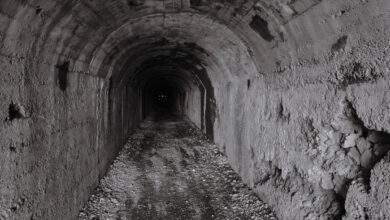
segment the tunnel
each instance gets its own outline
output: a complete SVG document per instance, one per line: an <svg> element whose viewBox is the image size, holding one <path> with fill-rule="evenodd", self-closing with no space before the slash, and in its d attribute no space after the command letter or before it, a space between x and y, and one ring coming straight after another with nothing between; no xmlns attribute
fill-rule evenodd
<svg viewBox="0 0 390 220"><path fill-rule="evenodd" d="M175 84L175 79L170 79L174 82L169 81L169 79L163 78L152 79L156 81L150 83L144 92L145 96L144 100L145 106L144 110L145 112L144 117L150 115L152 116L155 115L158 117L164 117L164 115L180 116L184 113L183 109L185 94L184 90L179 85ZM155 82L158 80L162 80L159 82Z"/></svg>
<svg viewBox="0 0 390 220"><path fill-rule="evenodd" d="M121 160L123 151L143 166L144 171L128 171L128 184L135 179L134 175L145 176L156 173L146 173L148 164L138 160L143 151L150 161L163 151L168 159L178 154L197 159L197 154L202 151L208 158L194 167L219 167L214 175L230 175L220 189L237 183L252 201L237 206L246 213L258 213L244 204L266 204L277 219L390 219L390 100L389 96L390 46L390 1L386 0L100 0L0 0L0 219L78 219L83 208L99 191L117 164L131 166ZM206 204L217 204L210 195L201 193L199 197ZM185 179L196 174L190 170L176 173ZM206 214L196 219L219 219L207 209ZM157 139L168 148L149 148ZM220 204L233 207L241 196ZM175 201L179 207L188 203L181 197ZM224 219L228 219L233 208L226 208ZM165 152L182 144L188 148ZM233 192L224 192L227 199L233 197ZM183 219L193 219L182 210ZM180 162L180 167L192 167ZM210 184L216 181L205 177ZM194 151L198 146L205 150ZM173 133L179 136L171 140Z"/></svg>
<svg viewBox="0 0 390 220"><path fill-rule="evenodd" d="M115 74L111 78L114 87L127 87L129 92L128 96L132 96L129 100L140 100L134 103L132 107L138 106L140 114L139 119L144 119L149 116L156 117L174 116L187 118L190 120L206 133L211 140L213 137L213 125L215 118L215 101L213 88L209 77L207 68L219 65L209 53L192 41L172 39L170 40L160 33L155 36L148 37L142 40L146 43L137 42L135 47L127 46L130 47L128 52L122 52L124 57L117 61L119 66L114 70Z"/></svg>

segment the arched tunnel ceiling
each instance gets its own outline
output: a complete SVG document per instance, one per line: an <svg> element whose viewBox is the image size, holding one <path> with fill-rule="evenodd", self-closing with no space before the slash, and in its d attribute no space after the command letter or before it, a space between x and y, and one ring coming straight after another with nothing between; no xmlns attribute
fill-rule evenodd
<svg viewBox="0 0 390 220"><path fill-rule="evenodd" d="M180 69L186 69L191 70L197 69L201 70L206 65L207 59L202 59L206 61L199 60L206 54L199 54L199 51L195 56L196 50L192 51L187 50L182 47L178 46L156 46L152 43L153 44L146 44L145 47L141 48L137 50L131 50L129 56L124 56L125 61L119 62L122 65L118 71L114 71L117 75L120 74L119 79L122 83L126 83L130 78L130 81L135 81L134 77L140 74L147 69L151 68L155 68L157 66L161 68L170 69L173 71Z"/></svg>
<svg viewBox="0 0 390 220"><path fill-rule="evenodd" d="M274 24L284 22L289 17L282 11L289 7L281 2L275 1L271 2L265 1L222 1L188 0L184 1L124 0L98 1L16 1L2 10L21 21L31 16L42 29L42 36L46 41L46 48L55 48L54 52L56 56L51 56L58 64L67 59L78 60L74 66L76 71L84 72L99 71L100 62L107 59L118 59L118 53L127 53L125 48L130 48L135 41L147 40L149 36L162 36L174 42L193 43L213 54L219 59L224 56L220 50L229 45L236 45L241 56L255 55L260 59L264 59L264 63L268 62L264 54L272 45L260 36L273 35L274 42L279 41ZM249 25L255 14L261 14L263 19L268 19L253 24L264 24L255 31ZM45 19L45 23L41 24L32 13L39 14ZM25 9L18 11L20 7ZM108 60L103 64L109 64ZM51 54L51 50L46 52ZM261 68L267 68L265 65Z"/></svg>
<svg viewBox="0 0 390 220"><path fill-rule="evenodd" d="M256 74L254 64L250 62L251 60L246 47L238 37L228 29L219 24L213 22L209 18L195 14L189 13L178 13L176 14L161 14L150 17L142 18L134 22L127 23L112 34L95 54L95 58L92 63L92 67L98 68L100 76L113 65L116 65L110 70L116 70L115 66L118 65L126 66L130 72L152 57L163 56L173 57L175 59L187 59L192 56L198 60L194 64L199 65L212 66L220 68L219 74L226 74L222 77L230 77L229 73L235 77L239 74L245 74L245 70L252 73L246 74Z"/></svg>
<svg viewBox="0 0 390 220"><path fill-rule="evenodd" d="M195 74L192 73L187 70L174 68L174 69L167 67L156 66L147 69L139 73L139 76L133 76L134 78L134 82L131 82L134 87L143 88L148 81L156 78L157 77L163 77L168 78L166 77L175 78L182 86L186 86L191 89L192 85L198 85L201 83L200 79L195 77Z"/></svg>
<svg viewBox="0 0 390 220"><path fill-rule="evenodd" d="M220 67L226 67L228 71L222 70L216 71L233 74L242 74L242 66L246 66L248 75L265 74L279 71L281 65L289 65L288 60L295 60L301 49L318 41L315 26L310 35L302 37L303 30L294 30L294 19L308 10L316 7L321 1L316 0L300 1L278 0L269 1L261 0L220 1L197 0L116 0L104 1L100 0L90 1L46 1L42 0L24 1L19 0L9 4L2 5L2 11L16 22L21 22L12 29L26 25L24 21L28 20L34 24L27 27L35 32L39 29L40 40L35 43L40 46L36 52L46 57L45 63L56 63L61 64L70 59L76 60L69 65L75 71L103 77L111 75L113 71L117 71L119 65L124 65L124 58L132 54L135 44L153 44L152 37L157 42L163 38L172 43L190 43L198 46L207 52L211 56L206 59L215 61ZM343 6L343 2L328 7L330 12ZM286 44L284 48L277 51L270 52L281 44ZM238 60L242 65L228 65ZM314 51L316 46L310 46ZM323 30L318 29L318 34Z"/></svg>
<svg viewBox="0 0 390 220"><path fill-rule="evenodd" d="M53 57L54 61L62 62L62 60L72 58L79 61L75 69L79 71L87 71L91 61L98 55L98 59L103 59L103 55L97 54L102 44L108 40L109 36L129 22L142 18L150 19L153 24L147 25L143 24L134 26L132 32L143 33L142 26L162 26L170 22L175 22L181 24L178 28L182 30L193 29L197 26L187 26L188 20L171 15L180 12L198 15L201 19L189 18L194 23L198 23L200 28L205 22L211 29L200 29L202 34L222 34L219 28L215 28L215 24L220 24L228 28L243 41L248 50L259 62L255 62L263 73L271 69L270 65L274 65L274 59L269 51L279 43L288 42L290 49L285 56L290 56L294 59L294 50L302 39L298 34L303 31L297 31L285 26L307 10L315 8L321 1L317 0L298 1L282 0L267 1L263 0L216 1L200 0L166 0L162 1L148 0L73 1L69 0L65 1L43 0L23 1L19 0L2 6L2 11L16 22L30 21L35 24L26 29L37 30L38 26L42 40L49 41L44 44L53 50L57 56ZM121 51L123 46L118 40L130 39L121 37L109 43ZM312 34L306 39L306 43L313 43L316 35ZM333 7L329 5L329 11L342 7L344 3L338 3ZM159 15L164 18L155 20L150 18Z"/></svg>

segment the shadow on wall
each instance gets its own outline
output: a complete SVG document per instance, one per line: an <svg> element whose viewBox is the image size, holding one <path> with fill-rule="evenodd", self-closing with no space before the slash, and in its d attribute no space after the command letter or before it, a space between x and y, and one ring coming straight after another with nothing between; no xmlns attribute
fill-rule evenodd
<svg viewBox="0 0 390 220"><path fill-rule="evenodd" d="M59 87L62 91L65 91L68 86L68 79L69 67L70 63L69 61L65 61L63 64L57 65L56 66L58 72L57 73L57 83Z"/></svg>
<svg viewBox="0 0 390 220"><path fill-rule="evenodd" d="M257 33L265 40L269 42L271 42L274 38L274 37L268 27L268 22L258 15L257 14L253 16L251 21L250 24L249 24L252 29Z"/></svg>

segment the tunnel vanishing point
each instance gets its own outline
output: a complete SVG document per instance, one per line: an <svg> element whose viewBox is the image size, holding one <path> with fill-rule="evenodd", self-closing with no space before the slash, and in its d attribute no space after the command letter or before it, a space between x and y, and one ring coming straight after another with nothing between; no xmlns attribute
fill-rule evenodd
<svg viewBox="0 0 390 220"><path fill-rule="evenodd" d="M188 119L213 141L228 159L230 165L259 197L271 206L279 219L390 219L390 0L0 0L0 219L74 219L133 130L150 114L171 113Z"/></svg>

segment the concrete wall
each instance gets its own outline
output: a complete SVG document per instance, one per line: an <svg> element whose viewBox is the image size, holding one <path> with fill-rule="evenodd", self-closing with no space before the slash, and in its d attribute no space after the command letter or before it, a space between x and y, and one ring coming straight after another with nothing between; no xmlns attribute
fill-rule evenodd
<svg viewBox="0 0 390 220"><path fill-rule="evenodd" d="M109 84L106 79L89 75L85 72L77 71L77 67L81 62L60 52L64 42L71 32L63 28L50 26L50 21L44 21L44 17L35 6L21 4L17 1L1 2L0 21L1 25L0 38L1 42L0 57L0 164L0 219L71 219L76 216L110 163L124 141L133 124L128 122L136 117L134 106L123 100L129 98L129 93L123 92L112 95L109 103ZM73 49L67 48L70 54Z"/></svg>
<svg viewBox="0 0 390 220"><path fill-rule="evenodd" d="M2 70L10 71L9 75L2 74L1 101L2 106L0 135L1 143L1 191L0 214L2 218L23 219L66 219L74 216L87 198L100 176L104 173L107 166L117 150L115 145L107 141L107 88L103 88L103 80L76 73L68 73L68 86L64 92L60 89L56 80L56 74L52 72L39 72L33 75L30 71L28 77L26 72L18 72L4 66ZM13 80L15 75L19 75L21 80ZM9 113L13 107L14 113ZM38 76L44 78L39 80ZM16 92L7 93L13 90Z"/></svg>
<svg viewBox="0 0 390 220"><path fill-rule="evenodd" d="M193 88L187 93L185 111L186 115L189 119L191 121L199 128L202 128L202 115L204 115L205 114L201 112L205 110L201 108L202 106L201 102L204 100L201 93L199 88L195 87L196 88Z"/></svg>

